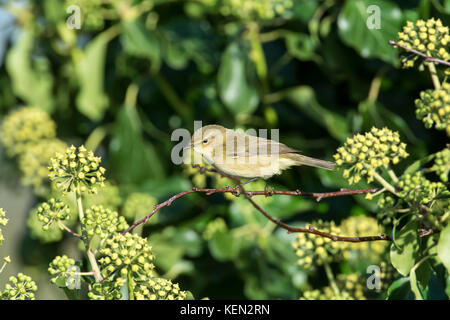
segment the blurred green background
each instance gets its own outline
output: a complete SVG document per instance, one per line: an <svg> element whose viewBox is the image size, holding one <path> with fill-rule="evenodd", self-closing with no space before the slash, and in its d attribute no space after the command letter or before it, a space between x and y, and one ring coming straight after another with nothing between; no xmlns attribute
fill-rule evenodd
<svg viewBox="0 0 450 320"><path fill-rule="evenodd" d="M144 193L158 203L195 185L213 186L215 180L171 162L172 130L185 128L192 132L195 120L232 128L280 128L280 141L310 156L330 160L337 147L353 133L384 126L399 132L411 156L398 166L399 171L416 159L441 149L445 141L445 132L425 129L414 113L414 101L422 90L433 87L429 75L416 69L400 70L397 50L388 45L407 20L440 18L446 26L450 24L450 0L369 1L309 0L199 0L195 1L157 0L74 0L0 1L0 119L23 104L46 110L56 123L58 138L69 144L85 145L100 155L112 187L99 196L122 214L126 200L134 193ZM307 283L319 285L325 281L320 272L312 278L296 264L297 258L291 244L295 236L275 227L242 199L228 199L221 195L206 196L194 194L178 200L160 211L142 232L149 238L157 257L155 262L158 273L179 282L182 289L191 291L196 298L269 299L297 299ZM32 275L39 285L38 299L64 298L62 292L48 282L47 266L55 255L65 253L75 258L80 257L76 244L69 236L48 239L30 231L38 228L27 217L43 195L20 183L22 174L18 164L0 149L0 207L4 207L10 221L4 232L6 241L0 249L0 256L10 255L13 261L0 276L0 287L5 283L9 274L22 271ZM376 203L361 196L326 199L318 203L308 198L282 197L259 200L272 215L298 227L317 219L340 221L352 215L376 216ZM339 173L303 167L293 169L271 180L271 186L291 190L322 192L350 187ZM365 23L371 15L366 9L373 4L380 6L381 29L369 29ZM74 13L65 11L71 4L81 8L81 29L70 29L65 22ZM251 183L248 189L263 189L264 183ZM353 188L368 187L363 181ZM345 263L334 267L345 271Z"/></svg>

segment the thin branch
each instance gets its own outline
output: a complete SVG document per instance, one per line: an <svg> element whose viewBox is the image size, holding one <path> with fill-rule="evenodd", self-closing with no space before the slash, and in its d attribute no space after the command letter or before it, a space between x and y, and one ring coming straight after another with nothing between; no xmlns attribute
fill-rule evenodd
<svg viewBox="0 0 450 320"><path fill-rule="evenodd" d="M442 64L448 66L450 66L450 62L442 60L442 59L432 57L425 54L417 50L410 48L409 48L394 41L390 40L389 43L389 44L393 46L398 47L406 51L410 52L419 56L423 57L426 61L431 62Z"/></svg>
<svg viewBox="0 0 450 320"><path fill-rule="evenodd" d="M361 194L376 193L383 189L377 188L352 190L346 189L341 189L340 191L320 193L308 192L303 192L299 190L291 191L280 190L246 191L237 178L219 172L215 169L201 167L197 165L193 165L193 167L199 167L201 173L208 171L217 173L232 180L238 185L234 188L227 186L224 188L196 188L178 193L160 204L155 205L154 209L145 217L135 222L128 228L121 233L125 234L131 231L139 225L147 223L150 218L163 207L169 206L176 200L184 196L194 193L202 193L209 195L219 193L230 193L237 196L243 195L253 206L256 209L268 219L277 225L291 233L309 233L328 238L334 241L351 242L383 241L392 241L392 237L383 233L377 236L352 237L335 235L315 229L311 224L307 228L295 227L286 224L280 220L270 215L255 202L252 198L254 196L262 196L285 195L311 197L319 201L326 198ZM427 236L439 232L432 230L420 230L419 235L421 237Z"/></svg>

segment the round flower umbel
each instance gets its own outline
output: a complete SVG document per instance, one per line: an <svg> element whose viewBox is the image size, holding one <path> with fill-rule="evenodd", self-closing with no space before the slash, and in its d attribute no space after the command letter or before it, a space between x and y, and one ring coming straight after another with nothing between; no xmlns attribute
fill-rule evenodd
<svg viewBox="0 0 450 320"><path fill-rule="evenodd" d="M449 45L450 41L449 28L443 25L440 19L432 18L426 21L420 19L415 23L408 21L406 26L403 27L403 31L398 33L399 42L398 43L408 48L417 50L429 56L446 61L450 61ZM402 63L405 68L413 67L415 62L419 57L416 55L409 55L402 58Z"/></svg>
<svg viewBox="0 0 450 320"><path fill-rule="evenodd" d="M401 175L398 185L401 189L399 193L402 198L407 201L413 201L419 204L423 205L427 205L439 195L443 195L445 193L449 194L446 187L443 183L437 182L433 182L427 179L422 172L418 171L414 175L408 174Z"/></svg>
<svg viewBox="0 0 450 320"><path fill-rule="evenodd" d="M50 180L56 180L56 185L63 193L70 192L76 192L79 194L87 192L90 193L97 193L97 186L103 187L105 178L104 177L105 169L100 166L101 158L99 157L95 157L92 151L88 151L83 145L78 148L71 146L62 154L58 153L55 157L50 160L49 173Z"/></svg>
<svg viewBox="0 0 450 320"><path fill-rule="evenodd" d="M120 288L130 275L131 279L144 280L152 277L152 270L155 268L152 262L154 258L151 248L146 239L134 234L126 233L125 235L117 234L110 238L106 239L104 247L100 249L100 256L99 263L103 278L109 281L115 282Z"/></svg>
<svg viewBox="0 0 450 320"><path fill-rule="evenodd" d="M68 206L63 202L52 198L48 201L43 203L38 207L37 212L38 220L43 223L42 230L47 231L51 225L55 222L57 223L61 221L69 219L70 215L70 210Z"/></svg>
<svg viewBox="0 0 450 320"><path fill-rule="evenodd" d="M56 135L56 125L55 123L46 112L41 109L33 107L24 107L12 112L3 119L0 135L0 139L3 144L8 155L13 156L17 155L25 151L30 146L44 139L53 139Z"/></svg>
<svg viewBox="0 0 450 320"><path fill-rule="evenodd" d="M303 296L298 299L300 300L355 300L355 298L351 296L349 292L340 290L340 292L336 294L333 290L333 289L327 286L323 288L323 292L317 289L309 291L304 291Z"/></svg>
<svg viewBox="0 0 450 320"><path fill-rule="evenodd" d="M51 279L51 282L55 284L58 277L62 276L67 278L75 275L77 269L76 267L76 263L74 259L72 259L65 255L61 256L56 256L53 260L49 265L48 271L51 276L55 276Z"/></svg>
<svg viewBox="0 0 450 320"><path fill-rule="evenodd" d="M1 207L0 209L0 226L6 226L7 222L8 224L8 219L6 218L6 214L4 210ZM1 228L0 230L0 245L1 245L4 239Z"/></svg>
<svg viewBox="0 0 450 320"><path fill-rule="evenodd" d="M125 202L123 209L123 214L127 219L132 220L138 219L143 217L151 211L157 203L157 199L148 194L144 193L140 193L136 192L128 196ZM157 215L148 221L151 223L155 223L157 219Z"/></svg>
<svg viewBox="0 0 450 320"><path fill-rule="evenodd" d="M148 280L137 280L134 289L134 295L136 300L182 300L186 299L187 295L185 291L181 291L178 284L166 279L162 278L152 278Z"/></svg>
<svg viewBox="0 0 450 320"><path fill-rule="evenodd" d="M376 169L383 167L387 168L391 164L397 164L402 158L406 158L408 154L406 151L406 144L401 142L398 132L394 132L386 128L380 129L373 127L370 132L363 134L356 134L351 138L347 138L345 144L337 149L337 153L334 156L338 168L346 168L343 172L343 177L348 180L349 184L358 183L363 176L367 177L367 182L372 182L376 174Z"/></svg>
<svg viewBox="0 0 450 320"><path fill-rule="evenodd" d="M39 195L44 195L49 192L49 188L47 184L49 171L48 167L50 159L57 153L63 153L67 148L67 144L58 139L46 139L29 146L20 156L19 163L19 167L23 174L22 183L27 186L29 185L33 186L35 193Z"/></svg>
<svg viewBox="0 0 450 320"><path fill-rule="evenodd" d="M116 232L124 230L129 227L123 216L119 216L117 212L107 208L106 209L102 206L98 206L94 205L85 211L85 215L82 222L85 226L88 237L92 237L95 235L99 236L102 240L115 233Z"/></svg>
<svg viewBox="0 0 450 320"><path fill-rule="evenodd" d="M436 156L434 164L431 168L440 178L441 182L448 182L448 178L450 170L450 149L447 148L437 153L436 152Z"/></svg>
<svg viewBox="0 0 450 320"><path fill-rule="evenodd" d="M428 129L434 126L438 130L446 130L450 135L450 83L443 83L440 89L422 91L420 95L420 99L416 99L415 103L416 105L416 115L418 119L423 121L424 125Z"/></svg>
<svg viewBox="0 0 450 320"><path fill-rule="evenodd" d="M16 276L11 276L9 279L9 283L6 284L1 296L5 300L35 300L35 296L34 292L38 290L36 283L32 279L32 278L26 275L20 273Z"/></svg>
<svg viewBox="0 0 450 320"><path fill-rule="evenodd" d="M300 258L297 263L305 268L310 268L314 264L321 265L324 263L328 263L333 261L340 257L340 251L338 242L332 241L331 239L313 234L307 233L299 233L292 245L295 250L296 255ZM312 224L321 231L333 234L340 234L340 228L335 225L333 221L329 222L324 222L320 220Z"/></svg>
<svg viewBox="0 0 450 320"><path fill-rule="evenodd" d="M374 264L379 262L383 253L386 251L388 242L382 241L367 241L365 242L360 242L356 243L350 242L345 242L340 244L343 252L344 259L358 263L361 261L366 261ZM377 220L371 217L363 216L353 216L343 220L339 226L342 234L354 237L375 236L381 234L383 230L379 227Z"/></svg>

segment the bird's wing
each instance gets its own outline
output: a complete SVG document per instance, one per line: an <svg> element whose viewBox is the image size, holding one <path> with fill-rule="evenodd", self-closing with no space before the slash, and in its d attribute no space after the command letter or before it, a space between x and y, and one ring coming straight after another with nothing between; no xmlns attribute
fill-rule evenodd
<svg viewBox="0 0 450 320"><path fill-rule="evenodd" d="M236 157L244 157L260 155L282 154L287 153L297 153L301 151L289 147L281 143L271 140L248 135L240 136L234 135L232 136L227 136L228 145L225 145L225 151L227 156Z"/></svg>

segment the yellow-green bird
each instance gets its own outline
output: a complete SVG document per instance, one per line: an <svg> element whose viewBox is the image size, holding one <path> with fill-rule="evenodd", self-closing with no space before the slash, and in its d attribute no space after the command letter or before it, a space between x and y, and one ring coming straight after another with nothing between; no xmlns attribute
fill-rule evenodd
<svg viewBox="0 0 450 320"><path fill-rule="evenodd" d="M244 178L251 179L245 182L246 183L258 179L262 179L266 180L275 175L281 174L283 170L296 166L304 165L331 170L333 170L335 163L309 157L299 154L300 151L289 147L276 141L262 138L242 133L217 125L207 125L195 131L188 147L192 149L203 157L206 163L213 165L219 171L237 178Z"/></svg>

